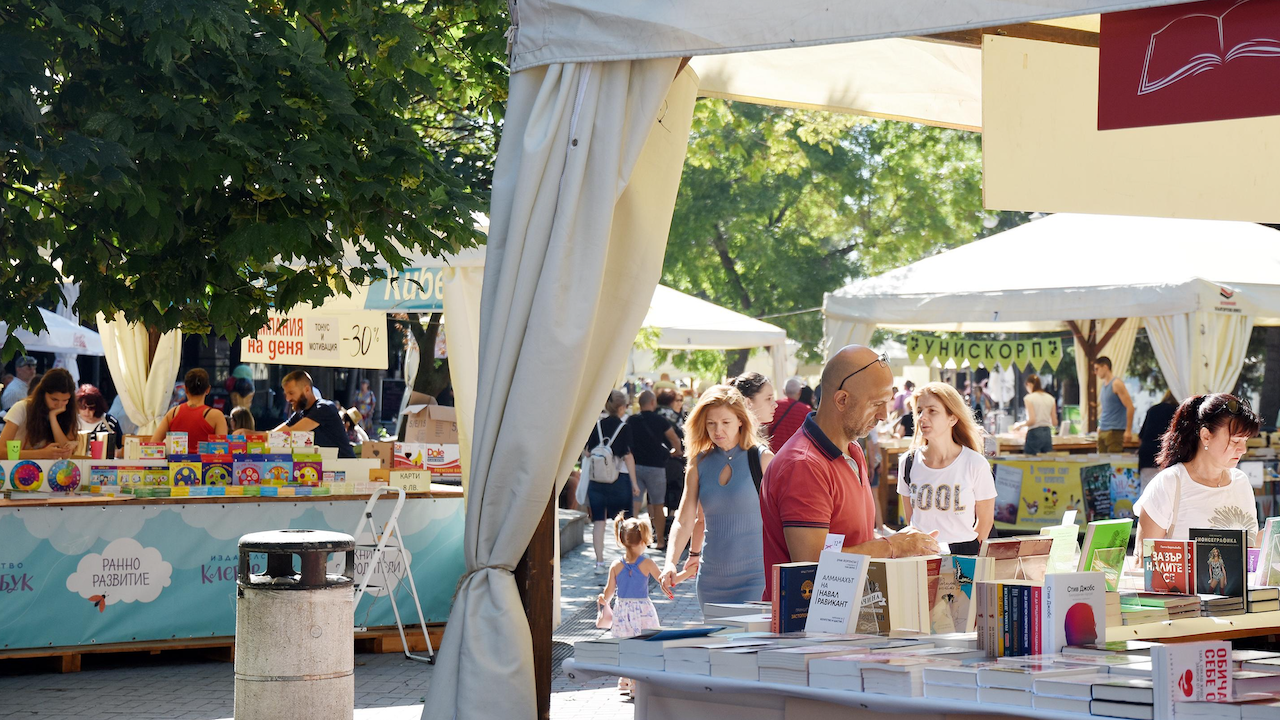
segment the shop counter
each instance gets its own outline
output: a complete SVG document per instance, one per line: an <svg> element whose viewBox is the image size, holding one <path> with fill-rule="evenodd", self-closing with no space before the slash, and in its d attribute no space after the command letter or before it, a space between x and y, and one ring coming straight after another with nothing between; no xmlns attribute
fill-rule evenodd
<svg viewBox="0 0 1280 720"><path fill-rule="evenodd" d="M354 532L369 495L342 495L267 498L245 497L112 498L79 495L0 500L0 655L19 650L205 639L234 636L238 540L242 535L263 530L294 528ZM409 494L399 519L407 557L387 552L382 561L389 572L403 579L408 559L428 624L446 622L455 585L464 572L463 543L465 516L462 494L459 489L434 485L431 492ZM371 627L395 624L386 588L370 589L356 610L356 625ZM375 513L376 529L388 518L395 500L384 500ZM372 551L357 550L357 574L365 569ZM399 601L408 599L407 583L401 583ZM342 558L331 559L332 573L340 569ZM357 544L372 541L369 531Z"/></svg>

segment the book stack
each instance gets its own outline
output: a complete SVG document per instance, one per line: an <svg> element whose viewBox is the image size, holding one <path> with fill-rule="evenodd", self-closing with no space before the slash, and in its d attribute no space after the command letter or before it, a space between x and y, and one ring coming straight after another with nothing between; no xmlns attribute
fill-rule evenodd
<svg viewBox="0 0 1280 720"><path fill-rule="evenodd" d="M864 593L858 618L856 631L860 633L887 635L893 630L903 628L921 630L930 628L926 558L902 558L898 559L873 559L868 562Z"/></svg>
<svg viewBox="0 0 1280 720"><path fill-rule="evenodd" d="M810 602L813 593L818 566L817 562L794 562L775 564L772 569L772 585L770 609L771 619L770 632L779 633L803 631L808 617ZM862 587L858 587L855 592L860 594Z"/></svg>
<svg viewBox="0 0 1280 720"><path fill-rule="evenodd" d="M1223 641L1206 641L1154 646L1151 651L1153 693L1156 706L1155 716L1165 720L1175 717L1175 706L1181 702L1225 702L1233 699L1232 665L1231 643Z"/></svg>
<svg viewBox="0 0 1280 720"><path fill-rule="evenodd" d="M930 576L930 632L934 634L973 633L976 626L976 607L972 601L974 581L994 579L994 562L992 558L949 555L945 555L940 558L936 585Z"/></svg>
<svg viewBox="0 0 1280 720"><path fill-rule="evenodd" d="M1200 599L1194 595L1177 594L1157 592L1122 591L1120 595L1122 610L1128 611L1135 607L1144 610L1155 609L1163 611L1167 617L1161 619L1174 620L1200 616ZM1125 624L1134 624L1127 613L1124 617Z"/></svg>
<svg viewBox="0 0 1280 720"><path fill-rule="evenodd" d="M1220 617L1244 614L1246 610L1244 597L1233 597L1210 594L1199 594L1201 605L1201 616Z"/></svg>
<svg viewBox="0 0 1280 720"><path fill-rule="evenodd" d="M1073 676L1098 674L1097 667L1063 661L1058 662L998 663L993 667L983 667L977 671L978 702L1033 708L1032 688L1036 680Z"/></svg>
<svg viewBox="0 0 1280 720"><path fill-rule="evenodd" d="M997 580L1025 580L1035 583L1042 582L1046 574L1055 540L1050 536L1018 536L1005 538L990 538L981 544L979 556L991 562L991 578Z"/></svg>
<svg viewBox="0 0 1280 720"><path fill-rule="evenodd" d="M902 680L879 677L881 683L873 687L901 687L904 683L912 688L919 684L918 672L923 670L925 664L894 662L903 658L929 658L956 664L973 655L974 651L955 648L924 647L920 648L900 647L883 649L872 646L866 652L827 657L813 660L809 666L809 687L858 691L864 691L864 671L869 668L889 664L901 665L904 670L890 670L886 672L904 672L913 676Z"/></svg>
<svg viewBox="0 0 1280 720"><path fill-rule="evenodd" d="M606 637L593 640L579 641L574 644L574 657L577 662L605 665L619 665L619 650L620 638Z"/></svg>
<svg viewBox="0 0 1280 720"><path fill-rule="evenodd" d="M862 672L863 692L908 697L919 697L924 695L923 673L926 669L958 665L959 661L942 655L923 656L919 655L905 655L898 658L863 667Z"/></svg>
<svg viewBox="0 0 1280 720"><path fill-rule="evenodd" d="M1135 720L1155 720L1155 694L1153 681L1147 678L1129 677L1127 678L1111 678L1092 684L1091 714Z"/></svg>
<svg viewBox="0 0 1280 720"><path fill-rule="evenodd" d="M1118 592L1108 591L1105 594L1105 625L1108 627L1114 627L1123 625L1123 610L1121 600Z"/></svg>
<svg viewBox="0 0 1280 720"><path fill-rule="evenodd" d="M1107 673L1094 673L1037 679L1033 683L1032 707L1038 710L1072 712L1089 714L1092 697L1092 685L1112 679Z"/></svg>
<svg viewBox="0 0 1280 720"><path fill-rule="evenodd" d="M772 643L766 643L758 646L714 648L709 650L709 658L710 676L715 677L742 680L759 681L758 656L761 651L777 647Z"/></svg>
<svg viewBox="0 0 1280 720"><path fill-rule="evenodd" d="M771 632L772 622L772 616L769 612L717 618L715 623L732 628L740 632Z"/></svg>
<svg viewBox="0 0 1280 720"><path fill-rule="evenodd" d="M712 641L706 636L722 627L702 627L700 628L659 628L647 631L633 638L623 638L619 645L619 666L661 671L665 669L665 653L677 647L702 645Z"/></svg>
<svg viewBox="0 0 1280 720"><path fill-rule="evenodd" d="M999 661L985 658L964 660L957 665L926 667L923 672L924 690L924 697L972 702L977 702L977 672L984 667L996 667Z"/></svg>
<svg viewBox="0 0 1280 720"><path fill-rule="evenodd" d="M757 601L742 603L707 603L702 606L704 619L709 623L724 618L759 614L769 609L769 604Z"/></svg>
<svg viewBox="0 0 1280 720"><path fill-rule="evenodd" d="M1247 607L1249 613L1280 611L1280 588L1272 587L1253 587L1248 590Z"/></svg>
<svg viewBox="0 0 1280 720"><path fill-rule="evenodd" d="M866 654L866 649L830 644L763 650L757 654L758 677L761 682L768 682L804 686L809 685L809 664L812 660L843 655L857 654Z"/></svg>
<svg viewBox="0 0 1280 720"><path fill-rule="evenodd" d="M1124 640L1120 641L1087 643L1068 645L1061 650L1064 655L1086 656L1091 655L1131 655L1142 656L1137 659L1149 659L1151 650L1157 643L1138 640Z"/></svg>
<svg viewBox="0 0 1280 720"><path fill-rule="evenodd" d="M1280 719L1280 694L1272 693L1238 693L1232 702L1185 702L1175 704L1175 720L1275 720Z"/></svg>
<svg viewBox="0 0 1280 720"><path fill-rule="evenodd" d="M1168 611L1158 607L1144 607L1136 605L1127 605L1122 603L1122 622L1124 626L1161 622L1170 619ZM1198 600L1196 610L1198 615Z"/></svg>
<svg viewBox="0 0 1280 720"><path fill-rule="evenodd" d="M1025 580L998 580L975 583L975 601L978 607L976 625L980 645L990 657L1013 656L1039 654L1045 650L1041 646L1042 587Z"/></svg>
<svg viewBox="0 0 1280 720"><path fill-rule="evenodd" d="M669 647L664 650L665 671L689 674L711 675L710 658L713 650L736 648L766 648L775 646L773 642L747 639L739 640L708 639L706 642L680 646Z"/></svg>

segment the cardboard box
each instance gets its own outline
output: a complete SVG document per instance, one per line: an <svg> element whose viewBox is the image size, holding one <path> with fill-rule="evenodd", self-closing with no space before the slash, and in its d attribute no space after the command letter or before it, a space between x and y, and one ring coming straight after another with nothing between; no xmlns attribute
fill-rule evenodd
<svg viewBox="0 0 1280 720"><path fill-rule="evenodd" d="M309 448L314 446L314 431L291 431L291 445L295 448L304 447Z"/></svg>
<svg viewBox="0 0 1280 720"><path fill-rule="evenodd" d="M454 408L436 404L434 398L417 393L413 393L405 412L405 442L431 444L458 444L456 412Z"/></svg>
<svg viewBox="0 0 1280 720"><path fill-rule="evenodd" d="M228 454L201 455L203 486L224 486L233 483L233 457Z"/></svg>
<svg viewBox="0 0 1280 720"><path fill-rule="evenodd" d="M166 450L168 454L175 455L180 455L187 454L189 449L189 437L187 432L166 432Z"/></svg>
<svg viewBox="0 0 1280 720"><path fill-rule="evenodd" d="M322 462L319 455L301 455L295 454L293 458L293 470L291 482L304 486L319 486L322 480L323 472Z"/></svg>
<svg viewBox="0 0 1280 720"><path fill-rule="evenodd" d="M263 464L260 459L242 459L236 458L233 463L233 476L235 484L239 486L256 486L262 484Z"/></svg>
<svg viewBox="0 0 1280 720"><path fill-rule="evenodd" d="M175 486L193 486L201 484L202 474L202 466L199 455L177 455L170 458L168 469L169 484Z"/></svg>
<svg viewBox="0 0 1280 720"><path fill-rule="evenodd" d="M379 461L379 467L386 469L393 467L393 459L395 455L395 443L391 442L367 442L362 444L361 449L361 457L365 459L375 459Z"/></svg>
<svg viewBox="0 0 1280 720"><path fill-rule="evenodd" d="M280 486L286 484L292 476L293 470L293 455L272 455L262 455L261 485Z"/></svg>

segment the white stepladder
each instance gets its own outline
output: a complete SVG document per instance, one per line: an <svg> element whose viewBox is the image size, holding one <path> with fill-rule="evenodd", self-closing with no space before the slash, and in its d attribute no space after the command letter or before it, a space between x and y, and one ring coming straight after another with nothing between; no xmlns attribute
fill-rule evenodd
<svg viewBox="0 0 1280 720"><path fill-rule="evenodd" d="M372 553L364 572L360 574L355 592L353 607L357 607L375 574L379 575L382 585L371 586L385 589L393 610L404 654L408 659L433 665L435 661L434 650L427 632L425 620L407 553L404 549L402 536L398 524L398 517L405 503L406 496L402 487L378 487L367 502L354 534L357 549L371 549ZM388 548L396 552L404 566L404 571L426 644L428 657L412 654L396 599L396 592L399 588L400 578L393 572L388 572L382 558ZM376 532L373 516L374 507L383 496L394 492L397 497L389 518L380 533ZM376 543L372 544L360 544L360 538L367 525ZM366 631L365 627L357 627L356 631Z"/></svg>

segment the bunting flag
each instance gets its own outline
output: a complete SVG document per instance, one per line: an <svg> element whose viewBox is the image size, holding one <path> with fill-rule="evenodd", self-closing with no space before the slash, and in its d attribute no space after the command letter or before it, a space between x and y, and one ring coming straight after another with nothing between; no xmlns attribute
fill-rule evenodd
<svg viewBox="0 0 1280 720"><path fill-rule="evenodd" d="M1038 369L1046 364L1053 370L1057 369L1063 357L1062 341L1058 338L1036 338L1008 341L988 341L966 340L962 338L941 338L933 335L913 333L907 337L907 358L931 364L935 360L944 365L951 359L959 367L967 361L971 367L985 367L989 369L999 366L1003 368L1013 367Z"/></svg>

